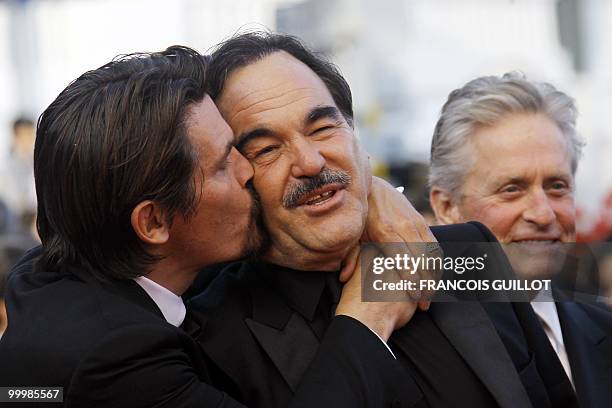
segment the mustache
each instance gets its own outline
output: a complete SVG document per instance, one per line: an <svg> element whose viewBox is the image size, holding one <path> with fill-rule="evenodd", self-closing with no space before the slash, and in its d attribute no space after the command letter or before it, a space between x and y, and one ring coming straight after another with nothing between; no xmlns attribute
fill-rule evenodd
<svg viewBox="0 0 612 408"><path fill-rule="evenodd" d="M319 174L313 177L306 177L299 179L302 181L291 184L283 197L283 206L288 209L295 208L303 197L318 189L330 184L339 184L345 188L350 184L352 180L350 175L345 170L332 170L325 167Z"/></svg>

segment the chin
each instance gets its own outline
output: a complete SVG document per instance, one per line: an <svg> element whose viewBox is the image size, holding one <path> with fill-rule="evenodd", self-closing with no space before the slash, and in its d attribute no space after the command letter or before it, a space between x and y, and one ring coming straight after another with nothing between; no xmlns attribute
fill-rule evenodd
<svg viewBox="0 0 612 408"><path fill-rule="evenodd" d="M360 238L362 233L362 229L356 227L354 223L351 227L348 227L339 231L335 230L328 233L323 232L313 235L312 246L313 248L317 248L322 252L329 252L346 253L354 246L358 244Z"/></svg>
<svg viewBox="0 0 612 408"><path fill-rule="evenodd" d="M527 280L540 279L546 279L551 278L562 272L565 258L564 254L553 252L535 255L527 252L516 251L508 256L510 262L514 270L519 277Z"/></svg>

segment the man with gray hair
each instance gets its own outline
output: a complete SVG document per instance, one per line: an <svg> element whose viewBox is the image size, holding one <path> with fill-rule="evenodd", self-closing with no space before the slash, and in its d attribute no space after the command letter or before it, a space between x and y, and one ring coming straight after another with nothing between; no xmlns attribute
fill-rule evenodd
<svg viewBox="0 0 612 408"><path fill-rule="evenodd" d="M450 93L435 128L431 147L430 200L438 222L445 224L477 220L489 227L503 245L516 273L526 280L549 278L552 272L560 270L564 257L555 255L562 252L563 243L575 242L575 174L583 143L577 135L575 127L577 112L573 99L549 84L528 80L523 74L509 73L502 76L479 77ZM612 338L605 334L612 332L612 313L597 305L544 301L550 293L540 292L531 303L550 343L560 362L559 371L564 372L572 383L582 406L605 406L612 395L612 371L608 363L612 360Z"/></svg>

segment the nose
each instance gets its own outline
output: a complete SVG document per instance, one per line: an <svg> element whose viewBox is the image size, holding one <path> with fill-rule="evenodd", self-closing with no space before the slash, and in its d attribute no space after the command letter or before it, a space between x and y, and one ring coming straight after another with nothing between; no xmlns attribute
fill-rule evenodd
<svg viewBox="0 0 612 408"><path fill-rule="evenodd" d="M291 175L296 178L305 177L310 177L318 175L325 165L325 160L315 143L305 140L295 144L293 153L294 159L291 168Z"/></svg>
<svg viewBox="0 0 612 408"><path fill-rule="evenodd" d="M547 227L555 221L556 215L552 206L549 198L543 189L537 189L531 193L530 202L529 200L528 206L523 213L523 218L529 222L535 224L539 227Z"/></svg>
<svg viewBox="0 0 612 408"><path fill-rule="evenodd" d="M235 176L237 180L242 187L246 187L247 182L253 178L254 172L253 168L251 164L236 148L232 148L231 154L232 156L231 160L235 163L234 172L235 170Z"/></svg>

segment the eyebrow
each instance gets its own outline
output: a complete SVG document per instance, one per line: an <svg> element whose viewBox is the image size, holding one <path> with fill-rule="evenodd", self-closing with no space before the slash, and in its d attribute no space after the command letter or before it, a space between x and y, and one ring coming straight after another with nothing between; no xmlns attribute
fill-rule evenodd
<svg viewBox="0 0 612 408"><path fill-rule="evenodd" d="M496 180L495 184L499 187L503 185L510 184L514 184L523 185L527 184L526 179L520 176L515 176L513 177L507 178L503 178Z"/></svg>
<svg viewBox="0 0 612 408"><path fill-rule="evenodd" d="M273 133L270 129L264 128L257 128L240 134L237 139L236 147L238 151L242 152L243 148L252 141L259 138L271 135Z"/></svg>
<svg viewBox="0 0 612 408"><path fill-rule="evenodd" d="M545 180L554 180L558 179L567 180L567 179L571 180L571 174L567 173L559 172L557 173L555 173L546 178Z"/></svg>
<svg viewBox="0 0 612 408"><path fill-rule="evenodd" d="M336 120L340 120L342 116L338 108L333 106L321 106L313 109L309 112L304 122L305 127L306 126L310 125L319 120L323 118L327 118Z"/></svg>
<svg viewBox="0 0 612 408"><path fill-rule="evenodd" d="M228 142L225 148L224 153L216 163L215 168L221 168L226 160L231 151L232 147L233 149L233 144L232 141Z"/></svg>

